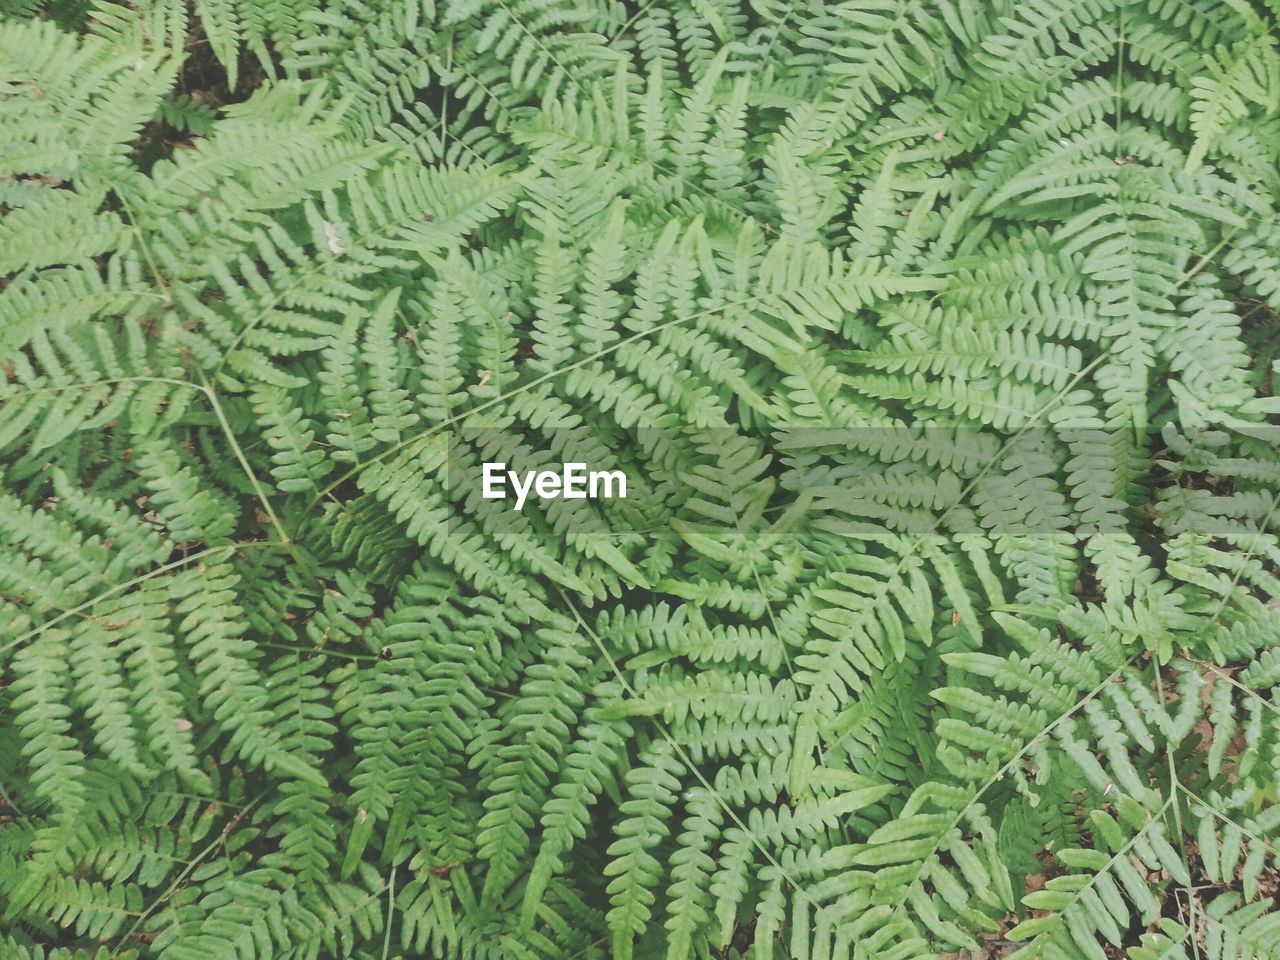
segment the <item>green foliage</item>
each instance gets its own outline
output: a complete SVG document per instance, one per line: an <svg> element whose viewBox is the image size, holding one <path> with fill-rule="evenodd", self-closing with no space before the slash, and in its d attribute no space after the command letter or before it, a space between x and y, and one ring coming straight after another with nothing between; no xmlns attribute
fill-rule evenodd
<svg viewBox="0 0 1280 960"><path fill-rule="evenodd" d="M1275 0L817 0L627 4L590 0L233 0L0 3L0 957L24 960L288 960L294 958L913 960L942 956L1149 960L1279 958L1280 718L1280 53ZM628 471L625 502L481 509L479 464L523 459Z"/></svg>

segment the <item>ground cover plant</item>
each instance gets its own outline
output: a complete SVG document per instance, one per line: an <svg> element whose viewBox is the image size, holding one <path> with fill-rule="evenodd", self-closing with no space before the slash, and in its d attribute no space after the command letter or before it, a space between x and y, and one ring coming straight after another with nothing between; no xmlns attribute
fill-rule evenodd
<svg viewBox="0 0 1280 960"><path fill-rule="evenodd" d="M600 0L0 0L0 959L135 960L740 958L1218 960L1280 957L1280 694L1280 399L1280 56L1276 0L678 0L637 4ZM482 463L624 470L626 499L510 505L480 499Z"/></svg>

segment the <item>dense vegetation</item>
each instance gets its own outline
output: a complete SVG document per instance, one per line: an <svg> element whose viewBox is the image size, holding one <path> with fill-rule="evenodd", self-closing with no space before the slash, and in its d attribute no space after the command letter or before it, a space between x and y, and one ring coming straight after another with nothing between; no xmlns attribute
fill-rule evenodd
<svg viewBox="0 0 1280 960"><path fill-rule="evenodd" d="M1280 958L1280 452L1280 44L1278 0L175 0L0 0L0 959L123 960L765 958L1144 960ZM626 501L481 509L479 463L501 461L625 468L632 483Z"/></svg>

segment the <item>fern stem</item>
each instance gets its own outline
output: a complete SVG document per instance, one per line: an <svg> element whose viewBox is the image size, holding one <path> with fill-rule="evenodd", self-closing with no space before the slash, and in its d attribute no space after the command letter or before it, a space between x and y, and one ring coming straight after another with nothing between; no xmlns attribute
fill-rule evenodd
<svg viewBox="0 0 1280 960"><path fill-rule="evenodd" d="M1 648L0 652L6 652L37 636L66 618L74 616L117 594L133 588L151 579L221 552L232 554L240 550L256 547L286 547L283 542L266 540L243 541L206 548L177 560L162 565L141 575L109 588L78 605L61 612L49 620L19 636Z"/></svg>
<svg viewBox="0 0 1280 960"><path fill-rule="evenodd" d="M315 583L320 585L321 579L298 549L295 541L291 538L276 514L258 479L235 436L216 396L201 370L200 375L204 382L203 391L208 398L221 428L241 468L251 484L254 491L279 539L279 543L289 554L300 571Z"/></svg>

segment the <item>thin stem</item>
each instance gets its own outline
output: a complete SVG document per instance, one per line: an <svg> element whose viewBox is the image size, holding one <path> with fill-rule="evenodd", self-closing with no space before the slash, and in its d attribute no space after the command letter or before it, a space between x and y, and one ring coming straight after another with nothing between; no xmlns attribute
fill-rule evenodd
<svg viewBox="0 0 1280 960"><path fill-rule="evenodd" d="M220 552L233 552L253 547L284 547L283 543L265 540L238 542L210 547L155 568L143 574L109 588L78 605L62 612L47 621L19 636L1 648L0 652L7 652L22 643L37 636L63 620L90 608L105 599L139 585L150 579Z"/></svg>
<svg viewBox="0 0 1280 960"><path fill-rule="evenodd" d="M391 939L392 919L395 907L395 881L398 867L393 864L388 881L388 899L386 917L384 924L384 937L382 951L382 960L388 960Z"/></svg>
<svg viewBox="0 0 1280 960"><path fill-rule="evenodd" d="M209 385L204 373L200 370L200 377L204 383L203 390L208 399L220 426L242 470L250 482L255 493L280 541L300 571L314 582L319 583L320 579L303 557L276 514L261 484L246 457L231 427L213 390Z"/></svg>
<svg viewBox="0 0 1280 960"><path fill-rule="evenodd" d="M220 845L224 844L231 832L258 802L259 798L254 798L236 814L211 842L198 853L159 896L139 915L132 926L121 937L109 955L108 960L116 956L126 941L131 938L145 920L164 902L171 897L196 867L216 851Z"/></svg>

